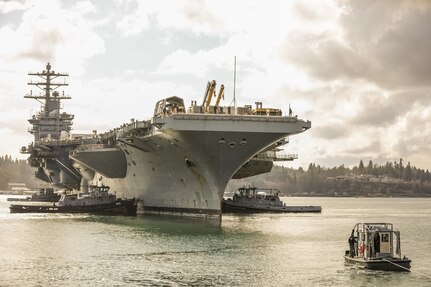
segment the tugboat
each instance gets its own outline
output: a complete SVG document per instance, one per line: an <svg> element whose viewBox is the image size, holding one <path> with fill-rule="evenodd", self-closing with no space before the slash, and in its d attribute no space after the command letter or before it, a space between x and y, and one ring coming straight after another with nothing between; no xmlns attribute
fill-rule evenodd
<svg viewBox="0 0 431 287"><path fill-rule="evenodd" d="M101 186L89 185L89 193L67 194L62 195L59 201L50 205L32 205L10 204L10 213L88 213L95 214L118 215L136 215L137 209L137 200L133 199L124 199L116 198L116 195L108 193L110 187L106 186Z"/></svg>
<svg viewBox="0 0 431 287"><path fill-rule="evenodd" d="M43 188L36 192L32 194L32 195L25 198L7 198L7 201L25 201L44 202L57 202L61 199L61 195L55 192L53 188Z"/></svg>
<svg viewBox="0 0 431 287"><path fill-rule="evenodd" d="M350 249L345 251L345 262L348 264L355 264L365 269L375 270L396 271L410 271L411 260L406 257L401 255L400 236L400 232L393 229L393 224L389 223L358 223L353 227L349 240L348 240Z"/></svg>
<svg viewBox="0 0 431 287"><path fill-rule="evenodd" d="M292 212L321 212L321 206L287 206L281 201L279 196L280 192L278 189L270 189L258 188L253 186L245 187L245 186L236 190L232 198L228 198L227 200L223 199L222 204L222 210L226 212L258 213L263 212L283 213Z"/></svg>

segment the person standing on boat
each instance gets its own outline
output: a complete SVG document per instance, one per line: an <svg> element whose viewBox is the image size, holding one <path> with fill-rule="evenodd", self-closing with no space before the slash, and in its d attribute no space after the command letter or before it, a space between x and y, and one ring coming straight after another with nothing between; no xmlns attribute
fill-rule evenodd
<svg viewBox="0 0 431 287"><path fill-rule="evenodd" d="M378 232L377 232L374 237L374 243L375 253L377 256L377 253L380 253L380 236Z"/></svg>
<svg viewBox="0 0 431 287"><path fill-rule="evenodd" d="M355 241L354 232L353 229L351 235L348 240L348 241L350 249L350 257L354 257L355 253L354 247Z"/></svg>
<svg viewBox="0 0 431 287"><path fill-rule="evenodd" d="M358 256L358 237L356 236L354 236L354 255L357 256Z"/></svg>

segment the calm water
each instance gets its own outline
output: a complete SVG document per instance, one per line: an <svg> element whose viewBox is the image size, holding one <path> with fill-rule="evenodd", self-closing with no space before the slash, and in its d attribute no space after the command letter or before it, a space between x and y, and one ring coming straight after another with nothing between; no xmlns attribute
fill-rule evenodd
<svg viewBox="0 0 431 287"><path fill-rule="evenodd" d="M6 196L0 195L0 286L235 286L431 286L431 199L361 198L284 198L287 204L320 205L324 208L322 214L306 214L223 215L223 223L142 216L132 218L82 215L9 214ZM399 273L361 270L344 265L343 255L351 229L356 222L383 222L393 222L401 231L402 252L413 260L411 273Z"/></svg>

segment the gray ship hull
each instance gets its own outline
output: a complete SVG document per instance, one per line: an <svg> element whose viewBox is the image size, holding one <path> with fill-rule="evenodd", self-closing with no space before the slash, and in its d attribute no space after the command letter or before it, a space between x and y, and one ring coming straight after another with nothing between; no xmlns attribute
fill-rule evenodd
<svg viewBox="0 0 431 287"><path fill-rule="evenodd" d="M70 135L74 115L61 112L61 101L71 98L54 90L67 84L55 80L60 77L68 77L67 73L55 73L48 62L44 71L28 75L38 77L38 81L30 81L28 85L34 85L44 90L44 95L34 95L30 92L25 98L35 99L43 103L43 109L28 120L32 127L30 131L34 136L34 141L26 147L22 147L21 152L28 154L31 166L37 168L36 177L57 187L85 192L90 184L110 186L118 197L137 198L143 211L147 213L182 215L194 215L220 218L222 196L228 182L232 177L241 178L271 171L272 161L259 159L253 163L252 158L260 153L275 152L279 150L279 146L288 142L283 139L290 135L301 133L311 127L311 123L292 116L292 112L289 107L289 116L282 116L281 109L263 107L262 102L256 102L256 109L249 105L243 107L219 106L224 94L224 85L221 85L213 106L211 101L216 93L216 81L207 82L203 103L199 106L194 100L186 111L183 99L175 96L163 99L156 103L152 120L131 122L99 135L95 130L91 135Z"/></svg>
<svg viewBox="0 0 431 287"><path fill-rule="evenodd" d="M118 161L117 167L112 170L100 168L100 162L106 161L106 150L88 149L75 152L71 157L76 163L78 169L88 169L96 171L90 180L95 184L102 184L110 186L117 196L129 198L134 197L139 199L141 212L153 214L185 215L220 218L221 214L221 202L226 185L238 169L255 155L270 145L289 135L301 132L310 127L310 123L287 117L273 117L210 115L196 115L184 114L158 119L153 123L161 126L150 135L119 138L117 142L118 152L124 152L125 162ZM122 173L126 176L113 178L108 175Z"/></svg>

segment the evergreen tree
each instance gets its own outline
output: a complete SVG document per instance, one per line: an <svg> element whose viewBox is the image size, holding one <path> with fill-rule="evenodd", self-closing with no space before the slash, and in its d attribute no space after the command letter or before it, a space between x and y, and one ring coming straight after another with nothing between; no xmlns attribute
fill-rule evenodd
<svg viewBox="0 0 431 287"><path fill-rule="evenodd" d="M295 186L297 183L297 179L296 174L297 173L293 172L292 182Z"/></svg>
<svg viewBox="0 0 431 287"><path fill-rule="evenodd" d="M373 163L371 159L368 164L366 172L368 173L366 174L372 174L373 172Z"/></svg>
<svg viewBox="0 0 431 287"><path fill-rule="evenodd" d="M399 173L397 177L402 179L403 177L403 170L404 172L403 162L402 158L400 158L399 171Z"/></svg>
<svg viewBox="0 0 431 287"><path fill-rule="evenodd" d="M359 165L358 170L359 168L359 173L362 174L364 174L365 168L362 160L361 158Z"/></svg>
<svg viewBox="0 0 431 287"><path fill-rule="evenodd" d="M410 163L409 161L406 167L405 167L403 172L403 176L402 178L407 181L411 181L412 179L412 170L410 164Z"/></svg>

